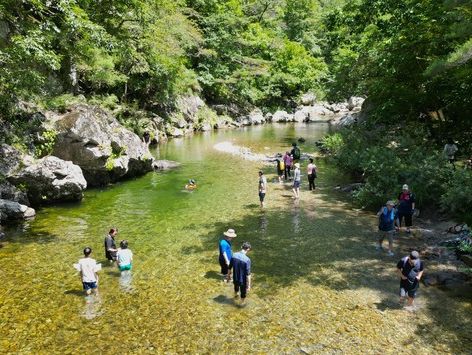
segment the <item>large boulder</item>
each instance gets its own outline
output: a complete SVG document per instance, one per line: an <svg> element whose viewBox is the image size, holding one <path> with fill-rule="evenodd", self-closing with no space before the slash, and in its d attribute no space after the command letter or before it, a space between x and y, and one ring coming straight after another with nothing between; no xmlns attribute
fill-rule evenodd
<svg viewBox="0 0 472 355"><path fill-rule="evenodd" d="M168 137L179 138L179 137L183 137L185 134L184 130L180 128L176 127L169 123L167 123L165 127L165 130Z"/></svg>
<svg viewBox="0 0 472 355"><path fill-rule="evenodd" d="M179 97L176 101L176 112L181 112L187 121L194 122L196 118L198 112L204 105L205 107L205 102L198 96L191 95L189 96L183 96ZM179 128L185 128L180 126L179 126Z"/></svg>
<svg viewBox="0 0 472 355"><path fill-rule="evenodd" d="M310 92L302 95L300 99L301 104L305 106L314 105L316 102L316 96L314 93L310 93Z"/></svg>
<svg viewBox="0 0 472 355"><path fill-rule="evenodd" d="M360 97L353 96L349 98L348 103L348 109L351 111L355 110L356 111L360 111L363 103L365 100L364 98Z"/></svg>
<svg viewBox="0 0 472 355"><path fill-rule="evenodd" d="M30 204L26 191L20 189L15 186L5 179L4 181L0 182L0 199L10 200L22 204L29 206Z"/></svg>
<svg viewBox="0 0 472 355"><path fill-rule="evenodd" d="M27 205L36 205L59 201L81 200L83 196L83 192L87 185L80 167L69 161L65 161L53 156L48 156L38 160L8 145L2 145L0 148L0 174L3 180L0 184L0 198L14 201Z"/></svg>
<svg viewBox="0 0 472 355"><path fill-rule="evenodd" d="M335 125L343 127L347 127L357 123L359 123L359 118L360 114L357 112L353 112L355 113L348 113L340 117L339 117L332 121L332 124Z"/></svg>
<svg viewBox="0 0 472 355"><path fill-rule="evenodd" d="M264 119L263 113L260 109L256 109L252 111L251 111L249 115L248 116L248 121L251 123L249 124L256 125L263 124L265 121L265 117Z"/></svg>
<svg viewBox="0 0 472 355"><path fill-rule="evenodd" d="M17 202L1 199L0 200L0 222L4 222L18 220L22 220L28 218L35 217L35 210L25 205L20 204Z"/></svg>
<svg viewBox="0 0 472 355"><path fill-rule="evenodd" d="M113 117L107 112L99 108L86 105L77 105L69 112L56 118L52 123L57 133L56 142L52 154L62 159L71 161L80 166L89 186L99 186L125 178L140 175L152 170L152 158L146 146L138 136L124 127Z"/></svg>
<svg viewBox="0 0 472 355"><path fill-rule="evenodd" d="M272 116L272 122L289 122L293 120L293 115L290 114L285 111L276 111Z"/></svg>
<svg viewBox="0 0 472 355"><path fill-rule="evenodd" d="M298 110L294 113L294 121L297 122L304 122L308 120L308 114L306 110L302 109Z"/></svg>
<svg viewBox="0 0 472 355"><path fill-rule="evenodd" d="M44 203L63 201L80 201L83 197L83 191L87 188L87 183L83 175L80 167L69 161L65 161L54 156L48 156L34 161L30 162L30 164L21 169L14 175L9 177L9 181L16 186L22 186L27 192L28 198L32 205L38 205Z"/></svg>

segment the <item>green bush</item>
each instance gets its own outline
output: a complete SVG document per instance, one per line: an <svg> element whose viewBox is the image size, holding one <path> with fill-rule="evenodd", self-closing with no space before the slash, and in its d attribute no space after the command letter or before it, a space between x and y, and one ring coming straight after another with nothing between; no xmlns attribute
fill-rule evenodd
<svg viewBox="0 0 472 355"><path fill-rule="evenodd" d="M72 94L65 94L48 99L44 104L47 109L56 110L63 113L72 105L82 103L86 103L85 97L81 95L76 96Z"/></svg>
<svg viewBox="0 0 472 355"><path fill-rule="evenodd" d="M363 207L376 208L389 199L395 199L401 190L401 186L406 183L415 194L418 208L423 208L427 206L439 207L439 200L450 188L447 182L452 180L453 171L442 156L439 148L422 144L428 135L419 123L414 129L410 127L398 128L368 127L363 125L358 127L352 127L348 130L342 130L325 138L323 144L333 154L332 158L337 166L343 170L353 175L355 179L366 184L353 193L354 202ZM452 202L442 202L446 209L450 210L454 213L464 213L471 208L462 209L462 206L471 206L470 202L465 201L472 195L472 191L467 195L465 194L458 205L451 207ZM465 185L465 177L455 183Z"/></svg>
<svg viewBox="0 0 472 355"><path fill-rule="evenodd" d="M443 210L458 216L468 224L472 224L472 172L469 170L458 170L454 172L449 180L445 182L444 187L445 192L442 195L440 199L441 206Z"/></svg>
<svg viewBox="0 0 472 355"><path fill-rule="evenodd" d="M334 133L323 138L322 143L324 149L331 154L335 155L339 153L344 144L343 137L340 133Z"/></svg>
<svg viewBox="0 0 472 355"><path fill-rule="evenodd" d="M45 156L51 154L52 151L54 147L56 141L57 133L58 132L53 129L51 130L47 130L42 132L39 142L35 145L35 157L40 158Z"/></svg>

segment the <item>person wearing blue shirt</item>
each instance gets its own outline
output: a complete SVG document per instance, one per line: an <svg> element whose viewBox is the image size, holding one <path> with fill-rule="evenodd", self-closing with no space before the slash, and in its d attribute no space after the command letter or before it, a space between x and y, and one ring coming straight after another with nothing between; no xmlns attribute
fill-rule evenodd
<svg viewBox="0 0 472 355"><path fill-rule="evenodd" d="M226 280L229 280L231 276L229 270L230 272L230 265L232 257L231 243L232 239L237 236L234 229L229 229L223 233L224 237L220 240L219 245L219 261L221 268L221 274L225 275Z"/></svg>
<svg viewBox="0 0 472 355"><path fill-rule="evenodd" d="M233 270L233 280L235 295L236 298L240 292L241 300L244 304L247 292L251 289L251 261L247 255L247 253L251 250L251 246L249 242L244 242L241 251L234 254L231 261L231 266Z"/></svg>
<svg viewBox="0 0 472 355"><path fill-rule="evenodd" d="M388 255L393 256L394 254L392 250L393 246L393 236L395 232L398 228L397 213L396 209L394 208L395 204L393 201L388 201L385 206L383 206L377 214L379 218L379 233L378 244L377 249L382 250L382 244L384 239L387 238L389 243Z"/></svg>

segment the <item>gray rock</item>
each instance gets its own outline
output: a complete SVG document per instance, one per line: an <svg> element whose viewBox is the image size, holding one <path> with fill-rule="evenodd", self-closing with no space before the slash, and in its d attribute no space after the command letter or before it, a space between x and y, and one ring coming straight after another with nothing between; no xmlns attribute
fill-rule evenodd
<svg viewBox="0 0 472 355"><path fill-rule="evenodd" d="M15 173L23 166L23 162L24 154L15 148L6 144L2 144L0 147L0 175L6 177Z"/></svg>
<svg viewBox="0 0 472 355"><path fill-rule="evenodd" d="M35 216L35 210L25 205L20 204L17 202L1 199L0 200L0 222L19 220L30 218Z"/></svg>
<svg viewBox="0 0 472 355"><path fill-rule="evenodd" d="M153 168L154 170L163 171L173 169L179 167L181 164L177 162L168 160L157 160L153 162Z"/></svg>
<svg viewBox="0 0 472 355"><path fill-rule="evenodd" d="M272 122L289 122L293 120L293 115L290 114L285 111L277 111L273 114L272 118Z"/></svg>
<svg viewBox="0 0 472 355"><path fill-rule="evenodd" d="M10 200L22 204L29 206L30 204L28 197L26 192L19 189L13 185L8 181L4 180L6 181L1 182L0 185L0 199Z"/></svg>
<svg viewBox="0 0 472 355"><path fill-rule="evenodd" d="M337 126L346 127L350 126L359 122L359 114L360 113L357 112L353 113L348 113L335 120L332 121L332 124Z"/></svg>
<svg viewBox="0 0 472 355"><path fill-rule="evenodd" d="M210 123L203 123L201 127L200 128L201 131L211 131L212 129L212 127Z"/></svg>
<svg viewBox="0 0 472 355"><path fill-rule="evenodd" d="M182 137L184 136L184 130L180 128L174 127L170 123L166 124L166 132L167 136L175 138Z"/></svg>
<svg viewBox="0 0 472 355"><path fill-rule="evenodd" d="M36 160L29 165L22 169L14 175L9 177L9 181L18 186L23 186L32 205L38 205L44 203L59 201L77 201L81 200L83 196L83 191L87 188L87 183L83 175L80 167L69 161L65 161L53 156L48 156L44 158Z"/></svg>
<svg viewBox="0 0 472 355"><path fill-rule="evenodd" d="M201 98L197 96L180 96L176 101L176 111L182 113L186 121L194 122L196 118L198 112L205 104ZM180 126L179 126L179 128L185 128Z"/></svg>
<svg viewBox="0 0 472 355"><path fill-rule="evenodd" d="M308 114L305 109L300 109L294 113L294 121L297 122L304 122L308 121Z"/></svg>
<svg viewBox="0 0 472 355"><path fill-rule="evenodd" d="M314 105L316 102L316 95L313 93L306 93L302 95L300 99L301 104L305 106Z"/></svg>
<svg viewBox="0 0 472 355"><path fill-rule="evenodd" d="M354 110L358 111L360 110L365 99L361 97L359 97L353 96L349 98L348 103L348 108L350 111Z"/></svg>
<svg viewBox="0 0 472 355"><path fill-rule="evenodd" d="M56 118L53 123L58 134L52 154L64 160L68 160L80 166L89 186L99 186L125 178L143 174L152 170L152 158L146 146L138 136L125 128L113 117L107 112L99 108L85 105L77 105L72 107L70 112Z"/></svg>
<svg viewBox="0 0 472 355"><path fill-rule="evenodd" d="M265 121L265 119L261 110L260 109L256 109L252 111L251 112L248 116L248 121L249 119L250 124L255 125L263 124Z"/></svg>

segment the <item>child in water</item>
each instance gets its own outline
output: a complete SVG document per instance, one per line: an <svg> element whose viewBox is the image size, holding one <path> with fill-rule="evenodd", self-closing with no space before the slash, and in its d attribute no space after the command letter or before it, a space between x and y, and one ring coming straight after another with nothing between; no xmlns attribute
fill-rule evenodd
<svg viewBox="0 0 472 355"><path fill-rule="evenodd" d="M127 240L122 240L120 243L120 249L118 249L117 254L117 263L120 270L121 271L131 270L132 266L133 252L129 249L128 248L128 244Z"/></svg>
<svg viewBox="0 0 472 355"><path fill-rule="evenodd" d="M189 179L188 184L185 185L185 189L188 190L193 190L197 188L197 187L196 183L194 179Z"/></svg>
<svg viewBox="0 0 472 355"><path fill-rule="evenodd" d="M90 295L93 290L94 293L98 293L98 278L97 271L101 270L101 265L96 263L96 260L90 257L92 250L89 246L83 249L84 258L80 259L74 266L80 273L80 275L84 291L85 291L86 295Z"/></svg>

